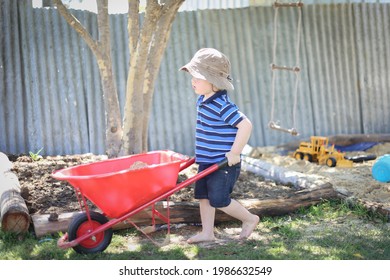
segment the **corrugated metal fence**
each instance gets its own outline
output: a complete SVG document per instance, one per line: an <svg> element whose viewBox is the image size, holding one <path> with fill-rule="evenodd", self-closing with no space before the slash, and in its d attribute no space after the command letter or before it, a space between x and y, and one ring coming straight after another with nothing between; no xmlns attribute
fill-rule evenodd
<svg viewBox="0 0 390 280"><path fill-rule="evenodd" d="M255 128L249 143L254 146L276 145L316 135L390 133L390 34L390 4L372 3L352 4L304 5L303 12L300 51L300 82L295 126L300 133L298 137L272 130L267 127L272 106L270 65L272 61L274 14L273 7L251 7L239 9L187 11L177 15L158 78L150 127L150 150L169 149L191 155L193 150L195 115L195 96L190 87L190 76L177 70L201 47L215 47L228 55L232 63L234 81L236 90L230 95L253 122ZM8 153L26 153L44 148L42 153L48 155L92 152L97 154L104 153L104 113L99 74L94 58L86 45L54 9L32 9L28 1L0 0L0 55L0 151ZM112 15L113 56L120 102L124 104L128 61L126 15ZM296 9L281 9L278 18L278 34L277 63L289 66L295 65L295 45L297 14ZM294 111L294 80L290 74L282 72L278 77L275 95L275 116L283 126L292 126L292 115ZM74 10L77 17L96 38L97 34L96 14Z"/></svg>

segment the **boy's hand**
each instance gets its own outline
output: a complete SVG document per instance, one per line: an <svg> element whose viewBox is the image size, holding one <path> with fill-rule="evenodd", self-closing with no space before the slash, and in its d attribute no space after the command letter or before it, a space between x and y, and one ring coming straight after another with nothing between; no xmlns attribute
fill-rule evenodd
<svg viewBox="0 0 390 280"><path fill-rule="evenodd" d="M241 159L240 154L236 154L230 151L231 152L226 153L225 155L228 160L228 165L231 166L235 165L236 164L240 163Z"/></svg>

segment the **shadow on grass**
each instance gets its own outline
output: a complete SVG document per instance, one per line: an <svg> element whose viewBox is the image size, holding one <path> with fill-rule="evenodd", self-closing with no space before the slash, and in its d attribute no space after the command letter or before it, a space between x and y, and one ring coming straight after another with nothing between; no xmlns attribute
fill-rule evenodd
<svg viewBox="0 0 390 280"><path fill-rule="evenodd" d="M233 240L212 244L188 244L184 242L174 242L164 247L158 247L134 230L116 232L108 248L102 253L84 255L76 253L73 249L61 249L57 247L58 234L37 240L32 233L21 236L0 231L0 260L16 259L30 260L170 260L284 260L390 260L390 244L389 223L378 221L364 213L356 215L346 210L341 210L332 204L324 204L325 206L314 208L299 212L292 218L288 216L277 218L264 218L251 239L244 242L238 242ZM159 232L154 237L162 239L166 232ZM140 240L134 244L131 248L129 240ZM221 228L229 227L229 224L224 224ZM180 230L175 234L180 235Z"/></svg>

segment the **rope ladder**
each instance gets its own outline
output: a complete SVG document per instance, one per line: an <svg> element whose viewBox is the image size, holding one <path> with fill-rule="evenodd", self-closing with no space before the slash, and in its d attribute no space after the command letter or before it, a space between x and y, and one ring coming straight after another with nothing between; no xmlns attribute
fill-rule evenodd
<svg viewBox="0 0 390 280"><path fill-rule="evenodd" d="M273 5L274 11L274 22L273 45L273 56L271 66L272 75L271 92L272 100L271 113L270 120L268 124L269 128L283 132L289 133L294 136L300 135L299 134L295 127L297 102L298 90L300 79L300 73L299 60L301 28L302 12L303 2L301 1L294 3L280 3L276 0ZM295 66L284 66L276 64L277 37L278 31L278 26L277 22L278 14L280 8L296 8L298 12L297 30L296 41ZM275 101L275 91L276 75L276 71L287 71L291 72L295 74L294 99L293 111L292 116L292 128L286 128L281 126L279 121L274 121Z"/></svg>

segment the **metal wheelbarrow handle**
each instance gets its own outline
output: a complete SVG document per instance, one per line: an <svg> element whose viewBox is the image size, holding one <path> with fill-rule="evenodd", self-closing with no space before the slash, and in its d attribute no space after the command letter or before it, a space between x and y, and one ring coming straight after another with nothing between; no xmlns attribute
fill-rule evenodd
<svg viewBox="0 0 390 280"><path fill-rule="evenodd" d="M173 189L171 193L172 193L195 182L200 179L218 170L227 166L228 164L228 160L226 157L225 159L219 162L214 164L202 171L184 181L179 184ZM194 163L195 163L195 157L193 157L181 167L181 171L188 167Z"/></svg>

